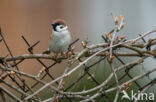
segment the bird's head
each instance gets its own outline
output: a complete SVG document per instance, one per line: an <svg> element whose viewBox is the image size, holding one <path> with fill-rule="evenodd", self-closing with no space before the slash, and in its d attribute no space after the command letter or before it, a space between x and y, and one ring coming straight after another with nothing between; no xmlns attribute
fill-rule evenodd
<svg viewBox="0 0 156 102"><path fill-rule="evenodd" d="M64 20L59 19L55 20L54 20L52 24L51 23L53 31L58 32L60 32L68 30L68 28Z"/></svg>

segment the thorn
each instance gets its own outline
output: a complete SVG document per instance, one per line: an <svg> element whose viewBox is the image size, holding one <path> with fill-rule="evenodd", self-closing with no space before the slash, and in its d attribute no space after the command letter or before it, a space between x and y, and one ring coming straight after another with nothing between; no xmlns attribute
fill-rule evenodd
<svg viewBox="0 0 156 102"><path fill-rule="evenodd" d="M10 75L15 75L15 72L14 71L10 71Z"/></svg>
<svg viewBox="0 0 156 102"><path fill-rule="evenodd" d="M72 52L70 50L68 53L69 58L70 57L72 56Z"/></svg>
<svg viewBox="0 0 156 102"><path fill-rule="evenodd" d="M38 92L35 96L39 97L37 96L39 96Z"/></svg>
<svg viewBox="0 0 156 102"><path fill-rule="evenodd" d="M105 56L109 56L110 55L108 51L107 53L106 51Z"/></svg>
<svg viewBox="0 0 156 102"><path fill-rule="evenodd" d="M63 87L65 86L65 82L63 82L61 83Z"/></svg>
<svg viewBox="0 0 156 102"><path fill-rule="evenodd" d="M41 72L44 72L45 71L45 67L42 67Z"/></svg>
<svg viewBox="0 0 156 102"><path fill-rule="evenodd" d="M67 74L65 74L65 78L68 78L70 76Z"/></svg>
<svg viewBox="0 0 156 102"><path fill-rule="evenodd" d="M112 33L109 33L109 37L112 38Z"/></svg>
<svg viewBox="0 0 156 102"><path fill-rule="evenodd" d="M112 60L116 57L112 56L111 59Z"/></svg>
<svg viewBox="0 0 156 102"><path fill-rule="evenodd" d="M125 23L122 22L120 29L120 30L124 28L125 24Z"/></svg>
<svg viewBox="0 0 156 102"><path fill-rule="evenodd" d="M152 57L152 55L150 54L147 55L150 57Z"/></svg>
<svg viewBox="0 0 156 102"><path fill-rule="evenodd" d="M123 15L120 14L120 20L122 20L123 22L124 18Z"/></svg>
<svg viewBox="0 0 156 102"><path fill-rule="evenodd" d="M55 97L55 98L54 102L59 102L58 97Z"/></svg>
<svg viewBox="0 0 156 102"><path fill-rule="evenodd" d="M144 60L143 57L141 61L143 64Z"/></svg>
<svg viewBox="0 0 156 102"><path fill-rule="evenodd" d="M106 38L108 38L108 33L106 31L105 34Z"/></svg>
<svg viewBox="0 0 156 102"><path fill-rule="evenodd" d="M81 43L81 45L85 48L86 48L86 44L83 40Z"/></svg>
<svg viewBox="0 0 156 102"><path fill-rule="evenodd" d="M149 37L148 42L150 45L153 41L153 39L151 38L150 39Z"/></svg>
<svg viewBox="0 0 156 102"><path fill-rule="evenodd" d="M129 91L129 87L128 86L125 90L127 93Z"/></svg>
<svg viewBox="0 0 156 102"><path fill-rule="evenodd" d="M129 87L133 84L131 83L125 82L124 85L125 87Z"/></svg>
<svg viewBox="0 0 156 102"><path fill-rule="evenodd" d="M119 19L118 21L118 17L115 17L114 21L116 26L117 24L118 26Z"/></svg>
<svg viewBox="0 0 156 102"><path fill-rule="evenodd" d="M136 42L133 40L131 40L131 43L134 44Z"/></svg>
<svg viewBox="0 0 156 102"><path fill-rule="evenodd" d="M112 11L110 11L110 15L114 18L114 16Z"/></svg>
<svg viewBox="0 0 156 102"><path fill-rule="evenodd" d="M125 35L121 36L120 37L121 40L125 39Z"/></svg>

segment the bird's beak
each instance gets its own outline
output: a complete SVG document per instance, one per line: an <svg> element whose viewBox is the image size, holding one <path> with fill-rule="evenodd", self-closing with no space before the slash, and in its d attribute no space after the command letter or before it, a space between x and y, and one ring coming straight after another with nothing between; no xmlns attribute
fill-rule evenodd
<svg viewBox="0 0 156 102"><path fill-rule="evenodd" d="M53 23L50 25L55 26L55 24Z"/></svg>

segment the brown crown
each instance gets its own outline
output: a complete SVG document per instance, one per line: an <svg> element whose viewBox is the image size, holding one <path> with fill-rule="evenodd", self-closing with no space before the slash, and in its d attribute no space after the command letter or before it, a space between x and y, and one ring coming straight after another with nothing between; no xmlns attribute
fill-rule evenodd
<svg viewBox="0 0 156 102"><path fill-rule="evenodd" d="M66 24L64 20L60 19L57 19L53 21L53 24L58 23L63 25L66 26Z"/></svg>

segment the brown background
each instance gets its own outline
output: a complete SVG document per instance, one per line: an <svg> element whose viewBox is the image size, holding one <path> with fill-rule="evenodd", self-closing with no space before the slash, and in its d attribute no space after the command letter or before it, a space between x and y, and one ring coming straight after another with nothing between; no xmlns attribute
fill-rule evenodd
<svg viewBox="0 0 156 102"><path fill-rule="evenodd" d="M119 35L124 35L126 34L128 38L133 38L139 35L138 34L146 32L152 29L156 28L156 16L155 12L156 8L156 1L154 0L146 1L148 0L139 0L135 1L129 0L0 0L0 25L1 27L7 42L10 48L14 55L19 55L23 54L28 53L26 44L24 42L21 37L23 34L31 44L35 43L36 41L40 40L40 42L34 50L35 53L42 53L48 46L49 36L51 32L51 25L50 27L51 22L57 18L61 18L67 21L68 24L72 33L72 41L79 37L81 41L87 38L92 42L90 43L95 43L102 42L101 35L105 32L109 31L113 28L113 24L112 17L108 14L112 10L116 16L123 14L125 18L126 25L123 31L121 31ZM37 63L37 61L28 60L21 64L20 65L20 69L28 73L35 74L41 69L41 65ZM57 75L61 74L63 68L65 67L60 64L55 67L52 71L53 75ZM4 56L7 55L6 50L3 43L0 43L0 56ZM144 66L156 66L152 59ZM80 41L75 46L80 48ZM51 64L53 62L46 61L47 64ZM151 76L154 77L155 75Z"/></svg>

